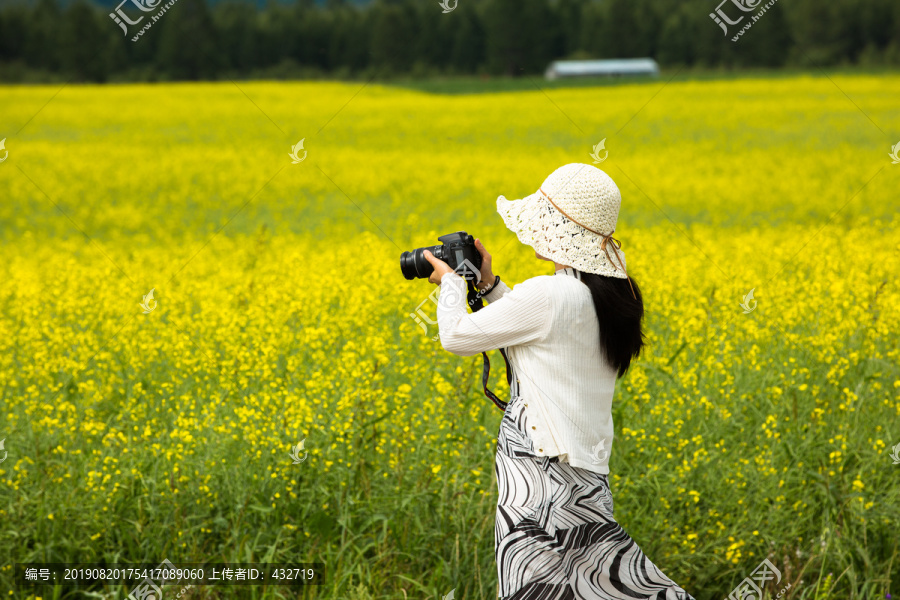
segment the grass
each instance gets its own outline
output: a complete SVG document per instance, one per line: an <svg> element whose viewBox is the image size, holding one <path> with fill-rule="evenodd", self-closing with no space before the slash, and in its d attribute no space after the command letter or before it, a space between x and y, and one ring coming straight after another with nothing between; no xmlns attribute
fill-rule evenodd
<svg viewBox="0 0 900 600"><path fill-rule="evenodd" d="M443 233L465 228L483 239L510 285L548 272L494 214L495 198L530 195L553 169L568 162L590 162L591 147L605 137L610 156L602 165L623 191L617 238L645 297L648 348L616 388L610 481L618 520L657 566L699 600L725 597L767 557L778 569L790 599L883 599L897 580L900 485L889 452L900 440L900 364L895 331L900 315L900 244L895 211L900 172L887 156L900 123L895 109L900 77L887 74L779 77L565 88L448 95L381 85L336 82L3 87L9 156L0 166L0 396L0 434L9 457L0 465L1 594L28 597L13 581L13 562L324 562L326 582L299 597L349 599L495 596L493 456L500 414L478 389L479 359L450 356L410 316L420 304L432 316L430 284L401 278L399 252L432 243ZM297 597L285 587L210 586L187 589L185 599ZM126 588L97 585L86 591L43 588L41 598L118 597ZM309 156L296 165L286 155L302 137ZM288 454L303 439L309 459L295 465ZM758 305L746 315L738 305L752 288ZM157 306L145 315L139 305L152 288ZM495 367L491 388L501 389L502 372Z"/></svg>

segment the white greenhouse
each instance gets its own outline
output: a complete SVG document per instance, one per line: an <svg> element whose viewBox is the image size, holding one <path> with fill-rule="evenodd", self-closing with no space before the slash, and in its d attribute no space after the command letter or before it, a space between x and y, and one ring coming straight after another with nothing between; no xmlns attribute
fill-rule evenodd
<svg viewBox="0 0 900 600"><path fill-rule="evenodd" d="M551 80L567 77L596 77L607 76L611 77L624 76L640 76L659 77L659 67L655 60L648 58L631 58L629 59L588 60L565 60L555 61L550 64L545 73L546 79Z"/></svg>

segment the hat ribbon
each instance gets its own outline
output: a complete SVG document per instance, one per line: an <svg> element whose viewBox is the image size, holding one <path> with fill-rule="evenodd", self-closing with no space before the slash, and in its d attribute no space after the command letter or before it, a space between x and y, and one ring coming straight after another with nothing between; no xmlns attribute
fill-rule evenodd
<svg viewBox="0 0 900 600"><path fill-rule="evenodd" d="M612 260L607 247L607 241L612 240L613 250L617 257L619 264L624 264L618 251L621 246L621 242L612 235L616 229L608 234L603 234L590 228L575 220L563 211L541 187L539 190L547 199L561 214L574 223L587 230L601 237L602 241L600 247L605 253L609 262L613 265L616 270L620 268ZM622 269L625 274L634 297L636 299L635 293L626 269L623 265Z"/></svg>

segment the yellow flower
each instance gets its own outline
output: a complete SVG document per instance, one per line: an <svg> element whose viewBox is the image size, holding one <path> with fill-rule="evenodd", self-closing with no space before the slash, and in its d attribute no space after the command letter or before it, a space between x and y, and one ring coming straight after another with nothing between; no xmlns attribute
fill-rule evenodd
<svg viewBox="0 0 900 600"><path fill-rule="evenodd" d="M232 142L248 128L248 96L280 115L297 98L313 98L307 121L325 122L357 89L348 83L247 83L247 95L224 92L218 84L128 85L111 90L123 97L110 128L101 88L71 89L78 111L52 100L39 119L46 138L29 144L32 165L55 165L53 173L34 180L71 220L35 208L35 188L17 174L0 191L0 276L0 378L11 391L2 408L8 460L0 464L0 484L14 500L0 509L0 522L29 514L26 500L52 482L44 513L51 522L73 496L102 509L70 526L82 552L97 546L106 522L126 517L132 492L146 490L174 509L236 517L248 488L270 497L272 523L293 522L295 502L322 506L310 481L334 490L349 487L358 468L369 498L391 498L384 510L400 507L406 484L443 473L450 491L486 499L500 415L481 393L479 359L446 353L435 336L433 285L400 281L398 252L433 243L443 232L444 203L421 198L497 198L499 181L534 189L535 165L563 156L588 158L583 139L555 134L555 125L531 118L547 100L533 92L459 96L462 109L447 118L448 97L383 86L366 90L329 124L320 143L326 176L309 161L288 167L253 197L287 155L263 135L248 161L246 147ZM700 140L675 152L630 153L636 180L615 180L638 206L637 185L691 225L689 238L651 211L626 228L625 251L645 290L646 331L652 350L635 361L616 391L637 406L617 433L621 499L650 492L639 472L660 483L659 507L642 516L662 529L677 529L689 550L700 543L693 514L677 514L678 505L704 500L710 543L728 563L747 559L741 541L722 541L736 517L726 506L755 515L759 502L745 506L754 481L766 481L761 497L786 510L788 459L776 449L781 441L797 449L801 476L842 476L847 457L891 451L900 380L893 369L864 369L870 356L887 366L897 363L891 327L900 317L900 298L885 277L898 269L900 230L867 220L894 219L895 193L884 175L866 186L866 213L847 213L847 224L825 224L810 216L847 201L847 189L858 189L858 173L832 168L829 186L820 186L822 165L854 164L863 146L841 135L842 117L815 98L831 84L805 77L671 83L631 127L666 128L675 138ZM515 244L497 216L481 210L468 213L467 224L503 262L503 278L511 286L547 272L527 245ZM579 111L579 127L602 132L609 115L634 112L635 86L556 88L549 92L560 106L590 106L602 99L605 112ZM787 102L758 105L769 132L764 140L716 111L722 98L758 98L773 91ZM873 106L900 95L900 75L853 76L853 100ZM722 289L713 269L696 269L697 246L728 259L729 276L749 283L746 290ZM797 157L796 113L821 126L816 162ZM820 256L840 256L846 245L844 225L871 243L851 268ZM788 264L759 295L759 310L743 315L737 304L755 280ZM42 106L47 90L20 86L10 91L19 107ZM90 132L91 153L66 152L66 162L57 160L72 131ZM311 256L367 274L362 286L339 269L309 270ZM53 452L22 452L21 438L52 439ZM859 506L873 507L859 474L847 472ZM185 547L204 548L210 531L184 529ZM154 127L145 127L131 97L154 107ZM293 465L286 450L305 438L309 459ZM832 436L822 469L814 443L826 430ZM144 315L138 304L154 285L157 308ZM209 109L184 120L191 97ZM791 510L801 518L821 507L799 502ZM815 241L816 252L783 242L786 238ZM75 222L95 239L89 244L71 233ZM845 419L864 399L867 419ZM798 187L811 202L784 204ZM805 291L785 302L766 303L792 289ZM163 513L150 513L145 529L157 530ZM763 164L777 176L763 177L745 164ZM869 301L852 303L854 290L870 290ZM763 537L743 525L733 538ZM526 161L502 152L512 140ZM847 340L866 330L859 347L847 350ZM756 389L772 400L759 414ZM778 222L759 228L764 215L778 213ZM527 136L518 135L514 123L531 123ZM320 545L319 534L304 531L303 540ZM683 163L705 176L684 178ZM398 128L403 144L385 143ZM165 147L163 169L152 150ZM232 209L252 200L233 222ZM348 197L372 216L360 217ZM221 472L234 484L216 485ZM185 144L170 145L173 130Z"/></svg>

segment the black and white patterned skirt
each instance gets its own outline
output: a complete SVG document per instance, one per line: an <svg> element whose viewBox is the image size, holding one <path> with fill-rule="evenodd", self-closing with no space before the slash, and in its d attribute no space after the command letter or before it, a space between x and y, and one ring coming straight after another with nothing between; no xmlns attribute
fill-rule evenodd
<svg viewBox="0 0 900 600"><path fill-rule="evenodd" d="M606 476L560 462L558 457L540 457L534 454L533 440L528 436L523 397L515 396L507 407L500 426L495 467L499 491L495 530L495 550L499 581L499 597L503 600L695 600L659 570L644 554L634 541L613 518L613 500Z"/></svg>

